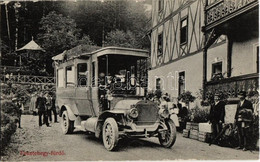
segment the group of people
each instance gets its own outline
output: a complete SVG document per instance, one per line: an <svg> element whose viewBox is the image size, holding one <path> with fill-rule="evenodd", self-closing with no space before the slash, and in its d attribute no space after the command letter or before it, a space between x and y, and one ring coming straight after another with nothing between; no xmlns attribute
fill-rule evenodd
<svg viewBox="0 0 260 162"><path fill-rule="evenodd" d="M52 122L52 112L54 115L54 122L57 123L58 123L57 114L55 103L56 98L54 93L41 91L40 92L36 92L32 94L29 107L29 110L32 111L35 116L38 114L39 118L39 126L41 126L44 124L48 125L47 126L47 127L51 127L50 126L49 122ZM13 98L12 100L14 104L16 104L19 109L18 112L18 118L17 125L18 123L18 128L21 128L21 117L22 113L24 110L24 100L22 99ZM42 120L43 117L43 122Z"/></svg>
<svg viewBox="0 0 260 162"><path fill-rule="evenodd" d="M239 102L237 105L234 121L232 128L237 128L238 140L239 145L236 149L241 149L245 151L249 149L250 137L250 133L253 126L253 114L254 112L253 105L250 101L246 99L246 95L247 96L245 91L240 91L238 94ZM215 93L214 96L214 101L211 105L210 108L209 118L209 122L211 125L212 129L213 139L215 139L220 134L223 129L223 127L225 124L225 107L226 103L223 99L219 93ZM180 118L187 119L188 117L188 110L185 105L185 103L183 103L179 100L177 98L172 107L173 109L175 108L179 109L177 114L179 118L180 122ZM156 96L150 97L148 95L148 99L154 102L158 103L158 106L161 107L170 103L170 98L168 94L167 93L165 94L159 96L159 97L155 95Z"/></svg>
<svg viewBox="0 0 260 162"><path fill-rule="evenodd" d="M185 103L180 99L178 98L174 98L172 103L170 97L168 93L167 93L160 95L156 95L152 97L148 95L147 99L156 103L157 103L160 108L165 107L165 106L172 110L178 117L180 122L176 122L180 124L180 127L185 127L185 124L188 118L188 110Z"/></svg>
<svg viewBox="0 0 260 162"><path fill-rule="evenodd" d="M45 94L44 91L40 91L38 95L36 94L33 95L31 99L31 103L30 106L35 115L38 113L39 119L39 126L41 126L44 124L46 124L47 127L51 127L50 126L49 122L52 122L52 111L54 115L54 122L58 123L57 117L57 113L56 109L55 102L56 99L55 94L46 92ZM42 120L43 117L43 122Z"/></svg>
<svg viewBox="0 0 260 162"><path fill-rule="evenodd" d="M248 100L246 98L246 92L244 91L240 91L238 95L239 100L240 100L238 104L237 103L237 107L234 120L234 127L237 127L238 133L239 147L238 145L237 149L243 149L245 152L248 148L249 136L250 130L252 126L253 116L253 107L252 103ZM209 121L212 125L213 135L215 137L220 133L223 128L224 121L225 115L225 105L226 103L221 99L220 94L216 93L214 96L214 103L211 105L209 117Z"/></svg>

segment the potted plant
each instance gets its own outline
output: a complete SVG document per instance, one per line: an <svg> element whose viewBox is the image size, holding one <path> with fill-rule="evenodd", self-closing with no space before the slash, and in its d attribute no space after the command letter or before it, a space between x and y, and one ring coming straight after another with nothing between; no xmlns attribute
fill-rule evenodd
<svg viewBox="0 0 260 162"><path fill-rule="evenodd" d="M220 90L214 90L216 91L211 91L207 92L205 96L205 100L201 101L201 105L204 106L209 106L213 104L214 102L214 95L216 92L220 94L220 99L226 102L227 103L229 99L229 95L228 92ZM204 90L202 89L200 89L199 96L198 98L203 99L202 96L204 92Z"/></svg>
<svg viewBox="0 0 260 162"><path fill-rule="evenodd" d="M190 122L187 123L186 128L186 129L189 129L190 133L190 138L198 140L199 138L199 123L204 123L208 121L209 115L209 109L205 108L200 108L196 105L195 107L190 109L189 114L189 116ZM188 125L188 128L187 127Z"/></svg>
<svg viewBox="0 0 260 162"><path fill-rule="evenodd" d="M181 94L180 95L178 98L180 101L185 103L187 107L188 108L189 108L189 104L190 102L194 102L194 101L196 98L192 95L190 91L186 91Z"/></svg>

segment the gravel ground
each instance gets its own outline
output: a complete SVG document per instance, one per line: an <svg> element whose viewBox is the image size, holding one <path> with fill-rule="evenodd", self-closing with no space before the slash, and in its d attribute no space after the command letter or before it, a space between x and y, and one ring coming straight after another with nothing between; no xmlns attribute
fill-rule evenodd
<svg viewBox="0 0 260 162"><path fill-rule="evenodd" d="M221 147L214 145L210 146L206 143L201 142L187 138L183 138L181 134L177 133L177 140L175 144L171 149L167 149L160 146L157 138L153 138L142 140L124 140L119 142L119 150L115 152L106 151L101 141L89 135L86 135L84 132L78 131L71 135L63 135L59 123L52 123L50 128L45 126L39 127L38 124L38 117L30 115L22 115L22 129L18 129L14 136L12 138L12 142L5 152L6 152L6 156L2 156L2 160L25 161L33 161L37 160L50 161L54 160L59 161L68 160L66 161L96 160L106 160L110 161L121 160L186 160L194 159L201 160L259 160L259 151L244 151Z"/></svg>

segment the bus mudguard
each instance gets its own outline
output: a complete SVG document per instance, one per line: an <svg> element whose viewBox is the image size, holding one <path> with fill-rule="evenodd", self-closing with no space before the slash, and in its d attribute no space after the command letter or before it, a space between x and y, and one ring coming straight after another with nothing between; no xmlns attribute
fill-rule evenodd
<svg viewBox="0 0 260 162"><path fill-rule="evenodd" d="M61 107L60 116L61 116L64 110L65 112L65 109L68 113L69 119L73 121L75 121L77 117L76 117L71 109L68 105L64 105Z"/></svg>

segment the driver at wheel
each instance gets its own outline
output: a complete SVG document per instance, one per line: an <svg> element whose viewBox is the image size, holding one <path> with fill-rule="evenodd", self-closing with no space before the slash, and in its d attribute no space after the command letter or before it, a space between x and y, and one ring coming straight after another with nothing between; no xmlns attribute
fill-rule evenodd
<svg viewBox="0 0 260 162"><path fill-rule="evenodd" d="M100 104L99 102L100 106L100 112L102 112L106 110L108 110L108 102L104 95L101 95L100 98Z"/></svg>
<svg viewBox="0 0 260 162"><path fill-rule="evenodd" d="M110 110L111 108L111 102L113 99L113 98L112 94L110 90L107 90L107 93L105 99L106 97L107 103L107 109Z"/></svg>

